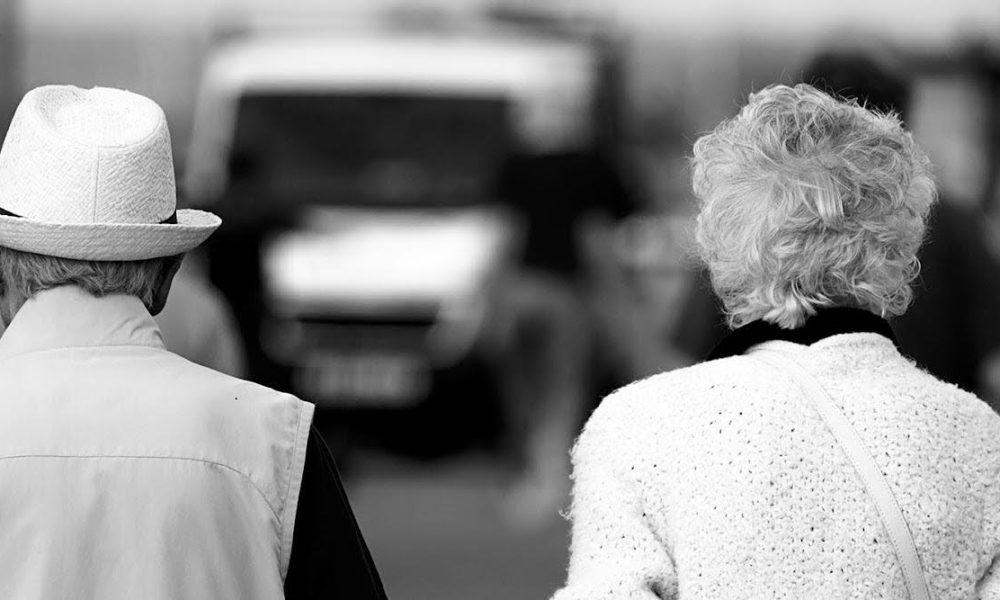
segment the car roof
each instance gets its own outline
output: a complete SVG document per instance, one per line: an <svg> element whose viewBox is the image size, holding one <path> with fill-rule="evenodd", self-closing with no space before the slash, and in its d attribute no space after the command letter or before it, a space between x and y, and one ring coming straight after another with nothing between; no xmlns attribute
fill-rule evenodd
<svg viewBox="0 0 1000 600"><path fill-rule="evenodd" d="M220 48L208 61L202 83L204 89L218 93L241 93L251 90L364 89L420 91L429 90L458 93L519 94L545 84L553 74L584 77L592 71L592 57L585 45L560 39L547 39L521 35L489 35L473 36L447 33L348 32L342 33L277 34L258 36L232 42Z"/></svg>
<svg viewBox="0 0 1000 600"><path fill-rule="evenodd" d="M235 126L237 101L244 96L255 94L313 94L335 92L410 93L420 95L499 98L508 100L524 112L551 101L552 96L587 98L592 87L597 58L593 48L580 40L504 32L411 32L391 30L263 33L230 41L213 51L205 64L196 104L193 132L185 169L185 190L196 202L215 195L225 184L224 158Z"/></svg>

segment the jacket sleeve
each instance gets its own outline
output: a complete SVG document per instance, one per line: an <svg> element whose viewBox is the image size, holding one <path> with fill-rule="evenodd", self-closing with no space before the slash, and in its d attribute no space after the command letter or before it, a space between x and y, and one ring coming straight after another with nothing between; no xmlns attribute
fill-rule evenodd
<svg viewBox="0 0 1000 600"><path fill-rule="evenodd" d="M566 586L554 595L553 600L646 600L676 598L677 586L672 559L647 522L636 482L629 477L629 461L633 458L622 451L631 437L609 413L607 405L618 400L611 395L595 413L577 442L573 452L574 472L573 502L571 510L572 532L571 555Z"/></svg>
<svg viewBox="0 0 1000 600"><path fill-rule="evenodd" d="M386 596L380 578L352 511L333 458L332 454L316 430L312 429L309 435L302 481L295 521L290 561L284 587L286 600L312 599L317 598L364 600L385 600Z"/></svg>

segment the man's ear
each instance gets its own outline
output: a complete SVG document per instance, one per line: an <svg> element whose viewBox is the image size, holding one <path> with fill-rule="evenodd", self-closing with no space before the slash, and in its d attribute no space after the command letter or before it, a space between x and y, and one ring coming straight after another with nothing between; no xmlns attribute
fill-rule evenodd
<svg viewBox="0 0 1000 600"><path fill-rule="evenodd" d="M153 295L152 304L149 308L151 315L155 316L162 311L166 303L168 297L172 282L180 267L184 258L184 254L180 254L172 257L164 258L165 263L160 277Z"/></svg>

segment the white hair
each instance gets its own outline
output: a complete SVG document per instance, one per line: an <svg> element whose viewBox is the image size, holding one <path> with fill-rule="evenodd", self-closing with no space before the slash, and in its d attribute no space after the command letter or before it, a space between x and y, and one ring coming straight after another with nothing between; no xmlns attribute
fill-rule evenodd
<svg viewBox="0 0 1000 600"><path fill-rule="evenodd" d="M735 118L726 121L694 144L693 189L702 204L695 231L700 255L711 273L713 287L723 302L731 327L762 319L788 329L799 326L821 306L852 305L885 316L903 314L913 298L910 285L920 269L917 254L936 193L929 160L902 126L897 115L873 113L852 102L839 101L806 84L793 86L775 85L750 95L748 103Z"/></svg>
<svg viewBox="0 0 1000 600"><path fill-rule="evenodd" d="M125 294L138 297L148 309L152 309L155 293L162 278L169 268L170 257L136 261L92 261L61 258L20 251L0 246L0 277L6 296L15 299L18 306L40 291L66 285L77 285L97 298L113 294Z"/></svg>

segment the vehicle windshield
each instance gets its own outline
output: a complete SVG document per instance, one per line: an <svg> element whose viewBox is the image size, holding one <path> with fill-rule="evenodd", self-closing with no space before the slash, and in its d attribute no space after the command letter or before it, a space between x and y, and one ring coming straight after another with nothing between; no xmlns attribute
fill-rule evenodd
<svg viewBox="0 0 1000 600"><path fill-rule="evenodd" d="M493 196L496 169L508 151L511 138L507 103L503 98L461 97L439 95L371 94L331 92L324 94L257 94L241 97L230 161L230 183L237 188L251 187L258 198L271 202L331 205L446 206L479 203Z"/></svg>

